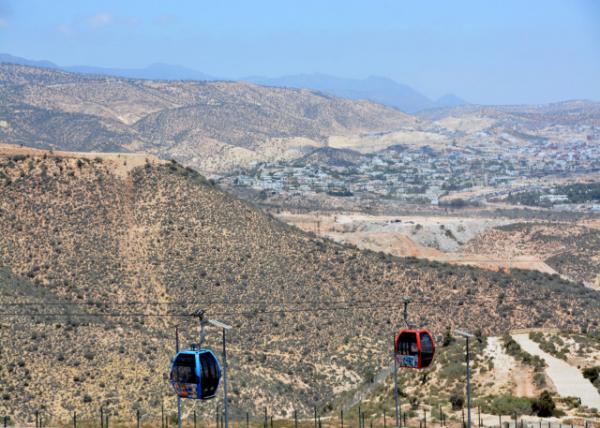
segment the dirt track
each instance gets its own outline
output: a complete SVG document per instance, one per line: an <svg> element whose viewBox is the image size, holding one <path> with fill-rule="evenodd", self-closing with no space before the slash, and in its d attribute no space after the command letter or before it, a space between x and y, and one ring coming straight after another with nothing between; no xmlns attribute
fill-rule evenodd
<svg viewBox="0 0 600 428"><path fill-rule="evenodd" d="M526 352L541 357L547 364L546 373L554 384L558 393L564 397L580 397L582 405L592 408L600 409L600 392L586 379L585 379L580 371L566 362L555 357L541 350L538 344L530 339L528 334L514 334L513 337Z"/></svg>

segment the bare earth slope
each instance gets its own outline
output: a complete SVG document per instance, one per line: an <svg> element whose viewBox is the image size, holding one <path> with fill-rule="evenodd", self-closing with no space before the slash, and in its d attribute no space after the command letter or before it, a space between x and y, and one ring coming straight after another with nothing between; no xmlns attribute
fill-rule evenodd
<svg viewBox="0 0 600 428"><path fill-rule="evenodd" d="M25 421L31 409L43 407L55 418L67 418L71 409L90 416L100 404L124 416L138 407L144 412L159 412L162 395L171 396L164 378L173 348L173 327L180 324L184 343L191 342L196 331L193 319L181 316L201 307L232 325L230 371L233 412L266 406L288 416L294 407L304 412L314 404L324 409L342 389L351 391L386 365L390 336L400 324L402 298L412 296L415 321L441 333L446 326L478 325L490 333L531 326L553 326L568 329L590 328L600 311L598 293L544 274L515 271L513 275L360 251L312 236L288 226L213 187L194 171L175 164L144 163L123 169L132 159L41 153L11 149L0 154L0 302L2 310L0 321L0 395L0 410ZM210 335L209 344L218 345L218 336ZM166 399L167 410L173 410L174 400Z"/></svg>
<svg viewBox="0 0 600 428"><path fill-rule="evenodd" d="M517 259L521 256L535 254L547 264L562 275L575 280L584 282L589 286L600 287L600 229L571 224L549 223L519 223L502 226L489 230L470 241L461 249L464 254L497 254Z"/></svg>

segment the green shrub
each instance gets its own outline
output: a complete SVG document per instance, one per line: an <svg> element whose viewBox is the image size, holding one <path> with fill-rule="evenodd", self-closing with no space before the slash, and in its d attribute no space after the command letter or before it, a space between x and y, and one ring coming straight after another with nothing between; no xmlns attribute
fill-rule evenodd
<svg viewBox="0 0 600 428"><path fill-rule="evenodd" d="M587 368L582 371L583 375L586 379L590 380L591 383L595 383L598 378L599 380L600 376L600 366L595 366L597 367L593 367Z"/></svg>
<svg viewBox="0 0 600 428"><path fill-rule="evenodd" d="M530 399L525 397L517 397L510 395L502 395L500 396L494 397L489 405L491 407L488 409L492 414L499 415L510 415L514 414L521 415L527 415L532 413L532 403Z"/></svg>
<svg viewBox="0 0 600 428"><path fill-rule="evenodd" d="M455 411L462 409L464 405L464 396L461 394L453 393L449 398L450 403L452 407L452 410Z"/></svg>

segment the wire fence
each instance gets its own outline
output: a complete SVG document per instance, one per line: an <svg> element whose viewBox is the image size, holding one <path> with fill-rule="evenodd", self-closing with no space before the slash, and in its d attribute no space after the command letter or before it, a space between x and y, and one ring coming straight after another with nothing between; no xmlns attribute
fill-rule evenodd
<svg viewBox="0 0 600 428"><path fill-rule="evenodd" d="M441 407L417 408L400 408L397 422L395 411L387 409L365 410L360 406L349 411L332 410L322 415L315 406L311 413L294 410L291 416L283 418L274 415L275 408L270 411L265 407L260 413L236 409L229 414L227 428L418 428L467 428L466 409L450 411ZM9 415L0 415L0 427L12 427L103 428L148 428L152 427L175 428L179 426L177 412L165 409L164 404L159 410L147 411L137 410L128 414L118 414L105 407L101 407L91 414L74 412L70 419L55 417L46 411L36 411L28 417L21 417L17 420ZM473 409L471 428L600 428L600 419L579 417L549 418L541 418L533 416L499 415L482 414L479 408ZM225 416L220 402L210 412L205 409L194 408L185 412L182 417L181 426L187 428L226 428Z"/></svg>

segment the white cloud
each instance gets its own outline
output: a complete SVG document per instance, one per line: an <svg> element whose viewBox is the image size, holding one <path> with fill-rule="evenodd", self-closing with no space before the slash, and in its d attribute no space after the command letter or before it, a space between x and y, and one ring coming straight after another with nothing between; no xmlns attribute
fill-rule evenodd
<svg viewBox="0 0 600 428"><path fill-rule="evenodd" d="M2 18L0 18L0 28L4 28L8 27L9 24L7 20Z"/></svg>
<svg viewBox="0 0 600 428"><path fill-rule="evenodd" d="M111 14L106 12L102 12L88 18L87 23L93 28L99 28L104 27L110 24L113 20L113 18Z"/></svg>

